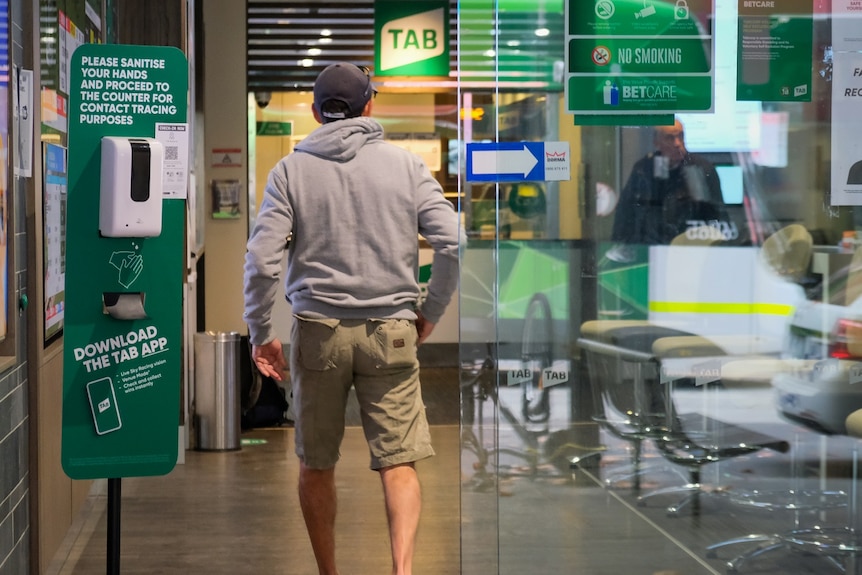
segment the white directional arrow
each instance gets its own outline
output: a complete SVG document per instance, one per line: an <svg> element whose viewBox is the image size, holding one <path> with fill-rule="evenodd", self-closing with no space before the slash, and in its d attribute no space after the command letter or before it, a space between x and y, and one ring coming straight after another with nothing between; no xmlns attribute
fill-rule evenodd
<svg viewBox="0 0 862 575"><path fill-rule="evenodd" d="M523 174L525 178L538 163L538 160L525 145L522 150L492 150L488 151L478 150L472 151L472 158L473 174L477 175L500 174Z"/></svg>

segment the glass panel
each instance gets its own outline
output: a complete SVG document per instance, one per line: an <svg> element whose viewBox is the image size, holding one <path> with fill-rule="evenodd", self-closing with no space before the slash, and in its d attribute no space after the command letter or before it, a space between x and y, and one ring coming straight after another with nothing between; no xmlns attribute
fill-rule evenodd
<svg viewBox="0 0 862 575"><path fill-rule="evenodd" d="M12 154L10 154L9 127L10 123L8 119L10 83L9 48L9 7L7 1L1 1L0 6L0 30L3 40L0 50L0 108L2 115L0 122L0 279L3 287L0 305L0 341L5 340L12 327L7 325L10 300L10 293L14 293L14 284L10 284L9 279L10 262L13 255L9 249L11 235L10 204L8 191L10 182L8 167ZM8 345L2 350L11 356L16 352Z"/></svg>
<svg viewBox="0 0 862 575"><path fill-rule="evenodd" d="M730 571L783 574L841 571L860 575L857 451L862 429L862 306L860 276L862 225L858 98L862 91L859 34L862 16L852 2L787 2L752 14L753 5L732 0L594 2L596 19L626 13L632 27L651 17L694 18L713 35L714 109L708 113L669 115L667 122L631 115L619 126L576 120L567 113L563 83L529 83L564 55L547 46L542 57L518 57L523 83L512 75L513 40L528 41L530 25L563 5L498 1L468 2L470 22L483 21L493 44L464 57L465 72L494 66L497 81L492 89L461 82L463 159L474 142L568 142L571 153L571 180L470 182L462 161L463 210L468 242L462 261L461 302L462 417L462 552L465 573L720 573Z"/></svg>
<svg viewBox="0 0 862 575"><path fill-rule="evenodd" d="M41 74L34 79L31 71L19 70L19 85L29 85L28 95L41 110L39 132L42 166L31 166L32 160L26 153L16 169L23 176L40 176L42 180L42 243L44 250L43 270L44 286L43 298L44 322L42 329L43 344L46 348L63 337L65 306L65 241L67 186L67 143L68 99L71 89L67 72L68 59L79 44L114 40L115 31L113 25L116 8L116 2L99 3L89 0L83 2L69 3L56 0L41 0L37 3L40 12L39 51ZM24 134L20 143L22 151L28 149L32 144L25 140L34 136L23 129Z"/></svg>

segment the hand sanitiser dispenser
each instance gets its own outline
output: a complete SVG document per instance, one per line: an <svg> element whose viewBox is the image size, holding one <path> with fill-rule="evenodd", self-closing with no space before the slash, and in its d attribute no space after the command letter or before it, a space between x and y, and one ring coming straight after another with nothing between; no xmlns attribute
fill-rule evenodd
<svg viewBox="0 0 862 575"><path fill-rule="evenodd" d="M161 234L162 212L162 179L164 152L162 143L152 138L103 137L101 141L101 172L99 230L104 237L152 237Z"/></svg>

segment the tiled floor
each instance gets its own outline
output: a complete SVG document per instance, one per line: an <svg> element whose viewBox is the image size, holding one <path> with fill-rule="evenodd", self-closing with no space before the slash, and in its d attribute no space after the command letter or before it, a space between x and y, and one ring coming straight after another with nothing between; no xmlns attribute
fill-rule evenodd
<svg viewBox="0 0 862 575"><path fill-rule="evenodd" d="M725 572L725 563L743 548L726 548L716 557L706 556L708 544L749 532L772 532L793 526L793 516L742 509L723 493L702 497L700 513L668 517L665 509L675 496L653 500L640 507L632 490L624 484L607 489L582 470L573 475L540 458L536 467L528 465L529 454L503 423L497 433L487 427L486 436L528 456L501 455L503 475L498 481L484 481L474 453L461 451L461 430L457 422L457 386L447 391L426 388L429 411L434 411L432 430L437 456L418 465L423 486L424 504L414 571L418 575L552 574L605 575L718 575ZM185 461L165 477L129 478L122 481L122 510L121 573L130 575L183 574L217 575L268 574L313 575L317 573L296 498L297 461L292 452L292 427L253 430L243 434L243 449L233 452L186 452ZM349 427L337 476L339 495L338 552L342 575L388 575L388 541L378 475L368 470L367 451L359 427ZM100 481L52 566L50 575L91 575L105 572L106 552L105 484ZM705 484L728 485L733 489L768 486L787 489L789 454L767 452L711 467L704 474ZM760 575L804 575L839 572L823 558L780 551L751 562L742 572ZM611 465L629 461L626 446L602 433L597 442L602 448L601 467L590 471L603 475ZM778 434L799 433L794 446L800 455L824 448L819 436L786 425L770 429ZM652 472L644 477L642 491L680 482L677 475ZM839 461L850 444L840 441L829 443L830 461ZM663 462L654 450L647 450L647 461ZM829 474L841 481L847 470L837 469ZM795 462L815 466L815 459Z"/></svg>
<svg viewBox="0 0 862 575"><path fill-rule="evenodd" d="M312 574L317 572L296 496L297 463L292 451L292 428L253 430L242 437L255 442L233 452L187 452L185 462L165 477L122 479L121 573L126 574ZM367 450L359 428L350 428L343 447L344 458L336 474L339 489L338 552L343 574L387 573L389 551L381 489L377 475L367 469ZM442 456L419 464L426 504L416 557L417 573L458 573L458 459L444 449ZM102 481L91 499L91 507L81 517L53 568L56 573L71 575L104 573L106 560L106 490ZM439 445L457 445L457 427L434 427L434 438Z"/></svg>

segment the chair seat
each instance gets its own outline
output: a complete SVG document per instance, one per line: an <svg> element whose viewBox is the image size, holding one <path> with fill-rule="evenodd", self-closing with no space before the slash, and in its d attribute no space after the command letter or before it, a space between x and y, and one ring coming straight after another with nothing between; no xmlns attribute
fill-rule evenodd
<svg viewBox="0 0 862 575"><path fill-rule="evenodd" d="M862 409L852 412L846 419L846 423L847 435L858 438L862 438Z"/></svg>
<svg viewBox="0 0 862 575"><path fill-rule="evenodd" d="M612 332L619 329L626 329L632 327L640 327L652 325L648 320L591 320L581 324L581 337L597 341L606 342L610 341L609 337Z"/></svg>
<svg viewBox="0 0 862 575"><path fill-rule="evenodd" d="M675 462L685 465L700 465L729 457L733 457L765 448L784 453L790 450L790 443L737 424L728 423L697 413L688 413L677 416L671 432L666 439L659 442L662 453Z"/></svg>
<svg viewBox="0 0 862 575"><path fill-rule="evenodd" d="M699 357L710 356L722 356L726 355L725 350L719 346L712 340L702 336L693 335L695 336L687 336L665 337L657 339L652 346L652 351L659 359L672 358Z"/></svg>
<svg viewBox="0 0 862 575"><path fill-rule="evenodd" d="M635 448L633 460L636 470L640 462L640 441L651 441L666 461L687 470L690 481L681 488L664 488L639 497L640 505L653 496L683 490L690 492L683 503L669 507L669 512L676 515L682 507L691 507L695 513L699 512L698 495L703 491L699 478L701 467L724 459L746 455L764 449L785 452L791 447L788 442L736 424L726 423L699 413L678 414L674 405L672 381L679 379L674 371L668 371L665 364L679 363L683 377L697 381L716 372L715 380L720 379L720 371L712 368L711 358L727 359L726 351L714 340L677 329L641 321L596 320L584 323L578 343L590 370L596 406L594 419L614 435L632 442Z"/></svg>

